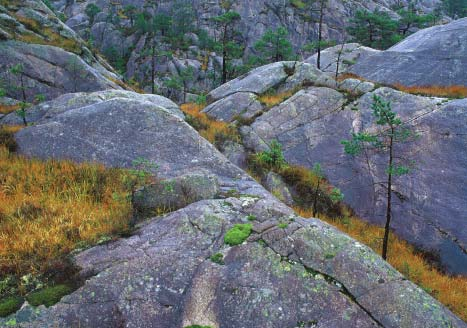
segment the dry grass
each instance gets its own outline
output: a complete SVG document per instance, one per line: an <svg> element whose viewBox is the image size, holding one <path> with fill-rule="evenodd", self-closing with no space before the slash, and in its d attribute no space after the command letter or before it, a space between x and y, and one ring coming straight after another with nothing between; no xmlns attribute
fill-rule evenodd
<svg viewBox="0 0 467 328"><path fill-rule="evenodd" d="M427 260L410 245L406 242L391 234L388 252L388 262L400 272L404 274L408 279L420 286L445 305L465 321L467 321L467 277L453 277L443 274L429 264ZM378 226L372 225L356 217L352 216L349 218L331 218L325 215L318 215L321 220L328 222L357 240L369 246L376 252L380 254L381 252L384 229ZM299 216L306 217L311 217L311 209L293 208Z"/></svg>
<svg viewBox="0 0 467 328"><path fill-rule="evenodd" d="M388 87L407 93L425 96L439 97L452 98L467 98L467 86L462 85L442 86L433 85L431 86L405 86L399 83L391 85L388 85ZM344 73L338 76L338 82L341 82L345 80L350 78L357 79L361 81L367 81L372 82L376 84L375 82L367 80L355 74L351 73Z"/></svg>
<svg viewBox="0 0 467 328"><path fill-rule="evenodd" d="M393 87L400 91L408 93L426 96L432 96L452 98L467 98L467 86L460 85L446 86L414 86L410 87L404 86L400 84L395 84Z"/></svg>
<svg viewBox="0 0 467 328"><path fill-rule="evenodd" d="M266 93L258 97L258 101L259 101L264 105L269 108L271 108L281 103L295 94L297 90L290 90L285 92L279 93Z"/></svg>
<svg viewBox="0 0 467 328"><path fill-rule="evenodd" d="M19 109L21 107L18 105L1 105L0 103L0 114L8 114L15 111Z"/></svg>
<svg viewBox="0 0 467 328"><path fill-rule="evenodd" d="M17 277L29 274L46 276L61 269L65 266L63 258L71 251L78 247L93 244L101 240L127 231L132 211L130 197L131 189L134 179L128 172L117 169L107 169L97 164L78 164L67 161L43 161L27 159L11 153L4 147L0 146L0 274L3 278L9 275Z"/></svg>
<svg viewBox="0 0 467 328"><path fill-rule="evenodd" d="M240 142L240 137L236 128L231 124L224 122L211 119L206 114L201 112L205 106L192 103L182 104L181 107L182 111L186 114L186 120L191 125L206 139L216 146L222 146L223 142L230 140L237 142Z"/></svg>

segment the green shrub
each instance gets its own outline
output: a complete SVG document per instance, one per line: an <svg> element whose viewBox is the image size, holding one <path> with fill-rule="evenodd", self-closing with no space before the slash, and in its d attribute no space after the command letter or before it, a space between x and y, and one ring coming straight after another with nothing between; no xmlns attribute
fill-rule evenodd
<svg viewBox="0 0 467 328"><path fill-rule="evenodd" d="M17 296L13 296L7 298L0 301L0 317L5 317L13 313L14 313L20 309L24 301L25 300L21 297Z"/></svg>
<svg viewBox="0 0 467 328"><path fill-rule="evenodd" d="M215 253L217 254L212 255L210 258L211 261L220 265L224 265L225 264L224 262L224 258L223 254L219 253Z"/></svg>
<svg viewBox="0 0 467 328"><path fill-rule="evenodd" d="M280 223L279 222L278 227L282 229L286 229L288 226L288 224L286 223Z"/></svg>
<svg viewBox="0 0 467 328"><path fill-rule="evenodd" d="M250 236L252 229L252 224L235 224L234 227L229 230L225 235L224 239L225 243L231 246L233 246L241 244Z"/></svg>
<svg viewBox="0 0 467 328"><path fill-rule="evenodd" d="M270 170L274 169L278 170L288 165L284 157L282 150L282 145L275 140L271 142L270 149L256 154L254 159L255 165L259 168Z"/></svg>
<svg viewBox="0 0 467 328"><path fill-rule="evenodd" d="M64 296L72 292L72 288L66 285L58 285L46 288L29 294L26 298L29 303L34 306L45 305L46 307L50 307L59 301Z"/></svg>

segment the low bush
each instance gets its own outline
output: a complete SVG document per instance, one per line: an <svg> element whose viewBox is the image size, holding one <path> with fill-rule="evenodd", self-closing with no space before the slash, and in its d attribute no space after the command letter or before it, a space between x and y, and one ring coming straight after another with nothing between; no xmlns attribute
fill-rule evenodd
<svg viewBox="0 0 467 328"><path fill-rule="evenodd" d="M24 298L17 296L12 296L6 298L2 300L0 300L0 317L5 317L19 310L24 302Z"/></svg>

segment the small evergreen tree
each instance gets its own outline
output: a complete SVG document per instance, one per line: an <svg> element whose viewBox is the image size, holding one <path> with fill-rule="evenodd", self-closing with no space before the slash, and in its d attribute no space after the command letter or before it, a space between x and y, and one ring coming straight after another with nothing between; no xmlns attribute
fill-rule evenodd
<svg viewBox="0 0 467 328"><path fill-rule="evenodd" d="M243 47L236 39L238 33L236 26L241 18L239 13L232 11L227 11L227 12L212 19L217 26L217 30L219 34L219 39L216 43L215 48L222 56L222 83L226 83L230 73L234 72L234 68L230 61L241 56L243 52Z"/></svg>
<svg viewBox="0 0 467 328"><path fill-rule="evenodd" d="M91 3L86 6L85 11L86 15L89 17L91 25L93 23L96 15L101 12L101 10L98 6L93 3Z"/></svg>
<svg viewBox="0 0 467 328"><path fill-rule="evenodd" d="M387 253L390 227L392 216L392 208L393 202L392 198L395 179L400 176L408 174L413 163L403 158L397 153L404 143L408 142L414 138L415 134L408 128L403 123L396 113L392 110L391 103L384 100L378 96L374 95L372 107L372 113L376 124L379 128L376 132L372 131L366 131L353 134L351 140L342 141L345 153L354 156L364 156L367 161L371 161L372 155L378 154L384 156L387 164L385 164L386 181L382 183L386 191L386 203L387 201L385 231L383 240L382 255L383 259L387 260ZM368 165L369 168L376 166L381 163L376 161Z"/></svg>
<svg viewBox="0 0 467 328"><path fill-rule="evenodd" d="M366 46L378 49L386 49L398 42L402 39L398 33L399 23L391 18L387 13L376 11L372 12L364 10L358 10L356 13L354 18L350 21L351 25L347 30L352 37L358 42Z"/></svg>
<svg viewBox="0 0 467 328"><path fill-rule="evenodd" d="M442 9L450 16L454 18L458 18L467 17L467 0L442 0Z"/></svg>
<svg viewBox="0 0 467 328"><path fill-rule="evenodd" d="M254 49L258 54L258 62L262 64L281 61L292 59L293 55L293 50L292 45L288 38L288 30L284 27L280 27L275 30L270 29L265 32L261 38L254 45Z"/></svg>

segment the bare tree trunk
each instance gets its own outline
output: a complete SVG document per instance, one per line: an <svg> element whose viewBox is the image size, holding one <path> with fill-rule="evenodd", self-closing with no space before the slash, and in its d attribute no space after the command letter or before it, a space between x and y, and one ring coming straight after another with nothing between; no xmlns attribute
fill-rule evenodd
<svg viewBox="0 0 467 328"><path fill-rule="evenodd" d="M317 68L320 69L321 67L321 52L322 32L322 28L324 16L325 1L328 1L326 0L321 0L320 5L320 17L319 22L318 41L318 45L317 52L318 50L317 61Z"/></svg>
<svg viewBox="0 0 467 328"><path fill-rule="evenodd" d="M394 148L393 150L394 134L394 128L391 128L391 133L389 147L389 164L388 171L387 194L387 200L386 219L385 230L383 242L382 256L385 261L387 258L387 253L389 237L391 217L392 195L392 191L393 159L393 154Z"/></svg>
<svg viewBox="0 0 467 328"><path fill-rule="evenodd" d="M320 180L319 179L315 190L313 202L312 211L312 215L314 218L317 214L317 206L319 191L320 184Z"/></svg>

